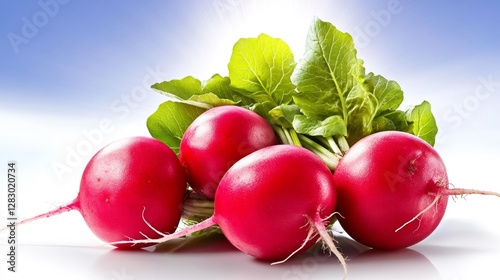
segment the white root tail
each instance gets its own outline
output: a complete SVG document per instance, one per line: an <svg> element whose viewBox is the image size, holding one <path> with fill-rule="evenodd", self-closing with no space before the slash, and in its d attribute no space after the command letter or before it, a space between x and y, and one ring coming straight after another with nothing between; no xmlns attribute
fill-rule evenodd
<svg viewBox="0 0 500 280"><path fill-rule="evenodd" d="M212 226L217 225L216 224L212 217L211 217L201 222L185 228L181 230L175 232L171 234L166 234L162 233L155 229L145 220L146 224L162 237L161 238L153 239L149 238L142 233L139 233L145 237L145 239L133 240L135 239L130 238L130 240L120 241L110 243L111 245L126 244L130 244L134 245L139 244L149 244L153 245L163 243L174 239L183 237L195 232L208 228Z"/></svg>
<svg viewBox="0 0 500 280"><path fill-rule="evenodd" d="M344 279L347 275L347 265L346 261L344 257L336 247L334 243L334 239L329 234L326 228L322 219L318 216L313 222L314 227L317 232L320 236L322 240L329 248L332 253L337 257L341 264L344 270Z"/></svg>
<svg viewBox="0 0 500 280"><path fill-rule="evenodd" d="M306 244L313 238L313 236L317 234L314 227L310 227L307 235L301 246L294 251L287 257L284 259L283 260L271 263L271 265L275 265L284 263L285 262L293 256L303 249Z"/></svg>
<svg viewBox="0 0 500 280"><path fill-rule="evenodd" d="M438 203L439 199L443 196L462 196L474 194L485 195L490 195L500 197L500 193L491 191L486 191L473 189L451 188L441 188L437 194L431 194L436 196L435 197L431 204L421 211L414 217L412 219L405 223L400 227L395 230L395 233L399 231L409 224L418 219L426 212Z"/></svg>
<svg viewBox="0 0 500 280"><path fill-rule="evenodd" d="M452 189L441 189L443 190L439 193L443 195L454 196L461 196L473 194L486 195L490 195L500 197L500 193L491 191L487 191L472 189L450 188Z"/></svg>
<svg viewBox="0 0 500 280"><path fill-rule="evenodd" d="M426 208L421 211L414 217L410 220L402 225L402 226L395 230L395 232L397 232L403 228L417 219L434 206L436 205L441 197L441 195L437 194L434 199Z"/></svg>
<svg viewBox="0 0 500 280"><path fill-rule="evenodd" d="M307 224L309 228L307 235L301 246L294 251L287 257L283 260L271 263L273 265L282 264L302 250L306 245L310 241L314 238L319 234L317 241L322 240L325 245L329 248L330 252L334 254L338 258L342 265L344 270L344 279L347 275L347 264L345 259L340 252L336 247L334 243L334 239L328 232L325 226L325 221L330 219L335 213L333 214L323 219L322 219L318 213L312 220L310 217L306 216L307 220Z"/></svg>
<svg viewBox="0 0 500 280"><path fill-rule="evenodd" d="M165 237L168 235L162 232L161 232L154 227L146 220L144 215L146 208L147 207L144 207L142 213L142 218L143 220L149 228L153 230L154 232L163 237ZM149 237L144 234L145 233L140 232L140 234L144 236L146 239L150 239Z"/></svg>

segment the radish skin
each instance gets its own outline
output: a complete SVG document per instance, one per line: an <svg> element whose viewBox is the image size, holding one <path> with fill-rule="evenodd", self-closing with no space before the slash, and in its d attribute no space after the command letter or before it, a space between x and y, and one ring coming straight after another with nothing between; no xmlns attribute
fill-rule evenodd
<svg viewBox="0 0 500 280"><path fill-rule="evenodd" d="M147 137L131 137L116 141L104 147L93 156L87 165L82 176L79 193L73 201L48 212L23 220L16 224L20 225L75 210L80 212L88 226L97 237L108 243L125 240L140 238L144 236L159 237L158 231L163 233L174 232L181 218L182 207L186 186L184 171L175 153L167 146L158 140ZM116 246L127 248L131 246L124 244ZM144 219L148 219L149 225L144 223ZM154 232L151 227L157 228Z"/></svg>
<svg viewBox="0 0 500 280"><path fill-rule="evenodd" d="M317 235L339 259L346 272L347 268L344 258L336 248L326 228L329 224L335 208L336 195L330 171L318 156L304 148L290 145L275 145L261 149L246 156L232 166L220 181L215 197L214 214L204 221L158 239L144 239L118 243L135 244L158 244L218 225L225 236L236 248L258 259L279 263L310 248L317 240Z"/></svg>
<svg viewBox="0 0 500 280"><path fill-rule="evenodd" d="M414 245L428 237L437 227L442 219L446 209L449 196L476 194L500 196L499 193L486 191L463 189L450 189L446 169L443 161L435 149L419 138L408 133L395 131L384 131L367 136L353 145L340 161L333 175L335 187L338 195L337 210L342 216L339 221L344 230L355 240L367 246L377 249L399 249Z"/></svg>
<svg viewBox="0 0 500 280"><path fill-rule="evenodd" d="M193 190L208 199L213 200L219 182L229 168L241 158L257 150L278 143L272 127L266 120L256 113L241 107L228 105L215 107L204 112L194 120L183 134L179 149L179 158L186 171L188 183Z"/></svg>

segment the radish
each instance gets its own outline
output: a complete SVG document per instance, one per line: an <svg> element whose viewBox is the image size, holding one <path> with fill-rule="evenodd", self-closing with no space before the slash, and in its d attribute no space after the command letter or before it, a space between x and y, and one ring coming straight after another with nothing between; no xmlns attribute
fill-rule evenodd
<svg viewBox="0 0 500 280"><path fill-rule="evenodd" d="M442 219L447 206L448 196L453 195L479 194L500 195L498 193L475 190L459 189L450 189L446 169L442 160L434 148L419 138L408 133L393 131L386 131L373 134L366 137L355 143L340 161L333 175L335 187L338 195L337 202L337 211L341 217L339 221L345 232L358 242L370 247L380 249L396 249L408 247L422 241L434 231Z"/></svg>
<svg viewBox="0 0 500 280"><path fill-rule="evenodd" d="M167 146L158 140L147 137L132 137L116 141L104 147L93 156L84 170L81 180L80 189L76 198L71 202L51 211L17 223L18 225L73 210L80 211L87 225L97 237L106 242L111 243L118 241L140 238L144 236L154 237L159 235L144 222L144 218L159 231L166 233L174 232L179 224L186 185L184 171L175 153ZM116 246L125 247L131 247L124 244Z"/></svg>
<svg viewBox="0 0 500 280"><path fill-rule="evenodd" d="M123 243L160 243L180 237L217 225L228 240L238 249L256 258L271 261L284 261L290 257L308 249L321 238L339 259L345 268L345 261L336 248L326 228L329 224L335 208L336 195L331 172L319 157L305 148L289 145L275 145L261 149L246 156L233 165L221 179L214 199L214 214L208 219L156 240L152 239L137 240Z"/></svg>
<svg viewBox="0 0 500 280"><path fill-rule="evenodd" d="M278 143L272 127L266 120L256 113L244 108L229 105L211 108L196 118L185 131L181 140L179 151L179 158L187 173L187 180L191 188L198 193L209 199L214 199L216 189L220 180L227 170L238 160L256 150Z"/></svg>

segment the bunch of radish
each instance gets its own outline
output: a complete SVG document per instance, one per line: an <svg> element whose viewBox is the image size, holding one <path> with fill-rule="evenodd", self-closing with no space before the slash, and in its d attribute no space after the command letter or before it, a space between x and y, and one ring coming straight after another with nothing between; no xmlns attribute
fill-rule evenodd
<svg viewBox="0 0 500 280"><path fill-rule="evenodd" d="M205 111L190 125L181 141L179 159L171 149L156 139L144 137L132 137L114 142L103 148L92 158L83 172L79 194L74 201L49 212L21 222L20 224L71 210L80 211L90 229L102 240L119 247L139 248L160 243L218 225L226 238L239 250L257 258L275 262L279 262L306 250L321 239L346 267L344 259L335 246L333 238L328 229L334 214L338 212L340 224L352 238L370 247L381 249L395 249L408 247L421 241L434 231L444 215L448 196L474 193L500 195L496 193L458 189L450 189L444 164L435 150L422 140L408 133L393 131L375 133L360 140L344 155L333 173L318 155L302 147L279 143L271 127L263 118L249 110L234 106L221 106ZM214 202L214 214L201 222L176 231L180 220L187 187L185 178L194 191Z"/></svg>
<svg viewBox="0 0 500 280"><path fill-rule="evenodd" d="M79 211L90 229L102 240L117 247L134 249L152 246L211 228L217 228L237 249L256 258L278 263L307 250L317 242L322 242L339 260L347 272L346 261L335 245L332 224L338 221L347 234L358 242L375 249L401 249L422 241L437 228L445 212L449 196L471 194L500 195L496 192L451 188L444 163L432 145L437 129L429 104L425 102L406 111L398 110L402 100L402 91L396 83L373 73L366 74L361 60L357 59L350 36L335 29L331 24L315 19L308 35L308 50L300 62L296 64L285 42L265 35L242 39L235 45L229 66L229 77L215 76L203 83L191 77L156 84L152 87L169 97L148 120L147 124L153 138L138 136L116 141L106 146L93 156L83 172L79 192L75 200L50 212L19 222L24 223L73 210ZM183 221L188 226L180 228Z"/></svg>

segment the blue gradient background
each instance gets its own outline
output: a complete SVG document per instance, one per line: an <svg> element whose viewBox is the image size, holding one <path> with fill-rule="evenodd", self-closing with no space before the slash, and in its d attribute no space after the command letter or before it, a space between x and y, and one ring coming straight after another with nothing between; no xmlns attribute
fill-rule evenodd
<svg viewBox="0 0 500 280"><path fill-rule="evenodd" d="M1 10L0 41L0 120L2 156L11 159L39 159L42 170L54 162L64 162L68 147L75 147L82 140L83 130L90 131L98 127L102 119L112 120L113 133L105 133L102 144L123 136L148 133L143 122L163 99L146 88L154 82L192 75L203 80L215 73L225 74L232 46L238 38L256 36L262 32L285 39L299 59L302 54L307 29L313 16L332 22L340 29L352 34L358 46L359 57L365 60L366 69L399 82L405 92L406 104L416 104L425 99L431 101L440 129L438 148L461 147L464 143L464 131L484 132L483 144L494 146L500 137L494 127L494 120L498 118L499 67L500 30L499 25L500 3L496 1L345 1L170 1L124 2L116 1L96 2L43 0L39 1L5 1ZM497 83L486 101L473 102L474 110L460 114L455 107L468 101L482 78ZM22 36L27 21L34 25L37 20L43 24L27 42L14 46L9 38L12 33ZM387 16L388 6L395 3L397 12ZM129 101L134 91L141 93L139 101ZM48 16L44 6L55 12ZM45 23L39 13L45 13Z"/></svg>
<svg viewBox="0 0 500 280"><path fill-rule="evenodd" d="M26 43L19 44L17 53L9 38L14 33L21 36L26 21L43 20L44 3L59 3L51 0L35 1L2 1L0 12L0 161L17 160L20 170L20 195L23 201L19 214L26 217L73 199L78 190L79 177L91 155L111 140L134 135L148 135L145 120L164 99L148 88L152 83L192 75L203 80L215 73L227 74L227 65L233 44L241 37L253 37L262 32L285 40L291 47L297 59L302 55L306 33L313 16L331 22L341 30L352 34L358 47L358 57L364 60L367 69L399 82L405 92L405 105L420 103L424 99L430 101L440 129L437 148L449 166L450 179L462 185L499 190L498 182L491 180L498 162L500 134L498 127L500 96L500 1L404 1L238 1L234 0L196 1L67 1L57 5L57 9ZM68 172L58 176L54 170L54 163L68 164L68 155L86 140L85 135L94 132L103 120L111 124L113 130L106 132L70 165ZM387 17L388 3L398 3L397 12ZM473 93L480 86L486 97L480 100ZM43 242L43 237L30 236L31 240ZM484 80L489 81L489 90L485 91ZM134 93L140 93L140 98L133 99ZM68 243L77 242L78 238L70 239Z"/></svg>

